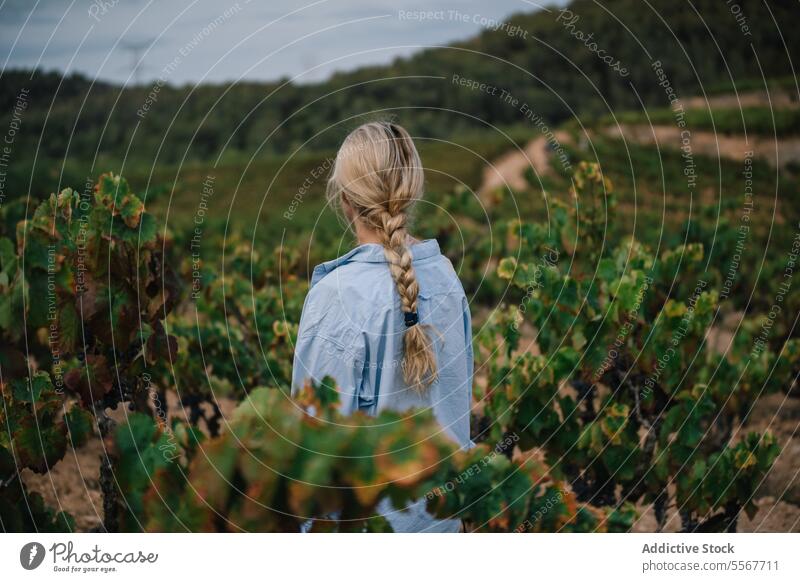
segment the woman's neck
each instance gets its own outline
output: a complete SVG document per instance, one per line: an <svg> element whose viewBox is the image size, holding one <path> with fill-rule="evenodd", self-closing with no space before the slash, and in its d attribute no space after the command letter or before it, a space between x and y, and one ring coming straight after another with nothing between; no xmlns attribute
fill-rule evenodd
<svg viewBox="0 0 800 582"><path fill-rule="evenodd" d="M358 245L369 244L376 244L383 245L383 240L376 230L369 227L359 221L355 221L355 231ZM407 244L414 244L420 241L408 234L407 237Z"/></svg>
<svg viewBox="0 0 800 582"><path fill-rule="evenodd" d="M382 244L382 239L376 230L370 228L359 221L356 221L355 225L355 229L358 245L373 243L376 244Z"/></svg>

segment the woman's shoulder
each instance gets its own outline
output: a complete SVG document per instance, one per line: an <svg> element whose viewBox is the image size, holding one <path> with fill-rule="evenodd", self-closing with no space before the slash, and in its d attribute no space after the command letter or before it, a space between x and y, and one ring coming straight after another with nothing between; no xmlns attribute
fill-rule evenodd
<svg viewBox="0 0 800 582"><path fill-rule="evenodd" d="M332 305L345 305L362 301L380 304L387 294L386 290L394 287L389 270L384 263L355 262L342 265L335 270L318 279L309 292L321 300Z"/></svg>
<svg viewBox="0 0 800 582"><path fill-rule="evenodd" d="M385 314L393 310L395 300L394 285L388 270L385 266L374 263L350 263L342 266L320 278L314 283L309 291L304 309L308 322L317 321L332 329L339 327L362 329L370 322L374 323Z"/></svg>
<svg viewBox="0 0 800 582"><path fill-rule="evenodd" d="M442 254L427 260L415 263L415 270L419 279L420 289L420 294L424 296L440 295L445 294L464 295L464 290L457 272L449 258Z"/></svg>

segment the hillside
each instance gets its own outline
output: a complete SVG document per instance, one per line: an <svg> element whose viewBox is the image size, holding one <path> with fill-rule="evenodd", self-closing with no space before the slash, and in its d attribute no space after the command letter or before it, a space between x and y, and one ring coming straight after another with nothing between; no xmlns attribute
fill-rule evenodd
<svg viewBox="0 0 800 582"><path fill-rule="evenodd" d="M415 135L441 139L485 133L492 127L524 124L534 114L553 126L575 117L590 118L614 111L667 107L666 93L652 66L659 61L677 95L700 95L755 84L763 88L766 79L782 79L792 74L790 62L800 59L800 38L787 30L797 14L797 3L790 0L770 2L768 11L756 0L739 1L748 28L745 32L724 1L702 0L676 10L674 1L654 0L649 8L637 0L612 0L604 3L576 0L563 11L556 9L513 15L507 26L446 47L429 49L386 66L361 68L312 85L299 85L286 81L173 87L168 80L144 86L124 88L74 75L63 78L54 72L7 71L0 78L0 124L9 125L14 103L23 87L29 92L28 104L15 144L16 158L7 183L9 193L28 188L34 151L40 160L67 161L47 177L34 175L33 191L60 174L80 180L94 168L136 165L171 164L187 160L235 160L291 153L297 149L322 151L334 147L350 124L348 117L371 111L399 116ZM502 90L528 108L531 115L497 96ZM473 83L496 89L493 94L473 87ZM414 108L414 115L403 114L404 108Z"/></svg>

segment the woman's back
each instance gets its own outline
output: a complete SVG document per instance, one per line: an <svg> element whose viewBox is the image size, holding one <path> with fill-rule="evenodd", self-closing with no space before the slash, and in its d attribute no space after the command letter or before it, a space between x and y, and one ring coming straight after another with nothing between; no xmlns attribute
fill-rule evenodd
<svg viewBox="0 0 800 582"><path fill-rule="evenodd" d="M431 407L443 430L464 448L469 446L469 424L473 360L469 306L451 263L441 253L435 240L416 243L407 230L410 210L423 194L424 177L421 160L411 137L401 126L386 122L370 122L351 131L337 154L327 188L329 203L341 210L361 245L344 256L316 267L301 319L293 371L293 390L298 390L309 378L318 381L327 376L334 378L341 393L344 414L359 410L374 414L383 409L401 411ZM387 517L396 531L458 531L459 520L434 521L425 511L423 499L399 513L385 502L378 511Z"/></svg>
<svg viewBox="0 0 800 582"><path fill-rule="evenodd" d="M311 288L304 306L296 348L293 385L297 389L309 378L319 380L327 374L336 380L341 394L342 408L345 414L359 409L373 415L383 409L404 410L430 407L445 430L462 448L469 445L469 416L473 362L469 306L462 287L449 260L442 255L435 240L427 240L410 246L419 289L417 304L419 325L428 326L437 364L437 378L423 390L410 388L403 378L403 335L406 331L405 320L382 247L376 244L363 244L340 258L318 266L314 271Z"/></svg>

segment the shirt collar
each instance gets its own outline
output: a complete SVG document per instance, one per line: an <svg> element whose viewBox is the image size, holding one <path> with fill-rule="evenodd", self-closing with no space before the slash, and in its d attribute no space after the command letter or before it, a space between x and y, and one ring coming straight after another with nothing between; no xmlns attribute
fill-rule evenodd
<svg viewBox="0 0 800 582"><path fill-rule="evenodd" d="M366 243L358 246L344 255L316 266L313 271L311 282L312 287L328 274L342 265L355 262L386 263L383 247L375 243ZM426 259L440 254L440 248L436 239L428 239L409 246L414 261Z"/></svg>

